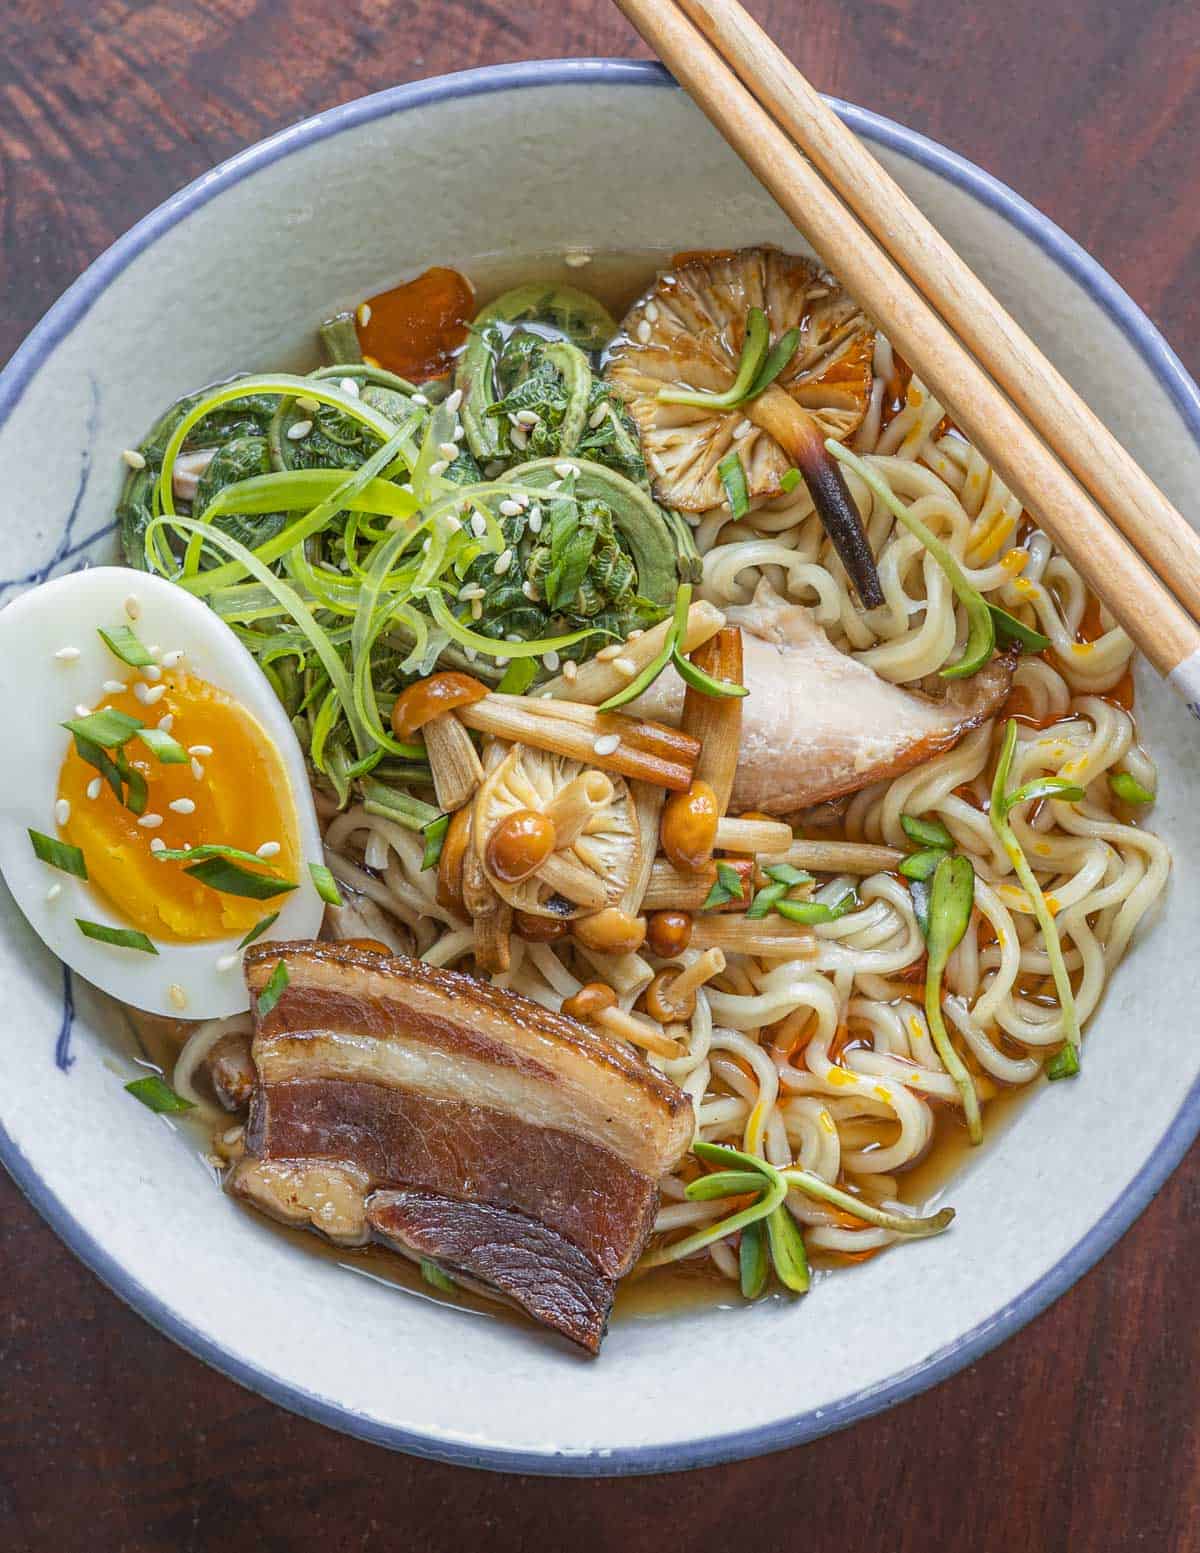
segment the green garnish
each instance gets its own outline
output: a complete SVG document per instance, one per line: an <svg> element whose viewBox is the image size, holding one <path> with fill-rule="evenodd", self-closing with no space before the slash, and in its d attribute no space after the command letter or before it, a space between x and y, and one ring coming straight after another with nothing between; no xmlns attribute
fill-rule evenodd
<svg viewBox="0 0 1200 1553"><path fill-rule="evenodd" d="M281 959L277 963L257 1000L256 1009L259 1018L265 1018L275 1007L289 983L289 975L286 963Z"/></svg>
<svg viewBox="0 0 1200 1553"><path fill-rule="evenodd" d="M155 955L159 954L157 948L145 933L134 929L116 928L103 924L76 918L76 924L85 937L117 947L126 948Z"/></svg>
<svg viewBox="0 0 1200 1553"><path fill-rule="evenodd" d="M765 1220L771 1257L777 1276L784 1286L796 1293L806 1293L810 1286L810 1276L802 1233L785 1204L780 1204Z"/></svg>
<svg viewBox="0 0 1200 1553"><path fill-rule="evenodd" d="M160 1114L182 1113L195 1108L194 1103L177 1094L160 1075L149 1075L128 1083L124 1086L127 1093L132 1095L153 1112Z"/></svg>
<svg viewBox="0 0 1200 1553"><path fill-rule="evenodd" d="M1156 793L1148 789L1138 782L1130 773L1123 771L1109 774L1109 786L1116 797L1123 802L1138 805L1145 805L1155 802Z"/></svg>
<svg viewBox="0 0 1200 1553"><path fill-rule="evenodd" d="M912 881L925 881L931 878L943 856L945 856L945 850L941 848L932 848L907 855L898 865L898 873Z"/></svg>
<svg viewBox="0 0 1200 1553"><path fill-rule="evenodd" d="M509 663L497 687L499 693L518 695L524 694L537 676L537 660L532 658L518 658Z"/></svg>
<svg viewBox="0 0 1200 1553"><path fill-rule="evenodd" d="M748 687L726 680L719 680L702 670L680 650L678 637L673 645L671 660L676 671L685 684L702 694L719 698L739 698L748 695Z"/></svg>
<svg viewBox="0 0 1200 1553"><path fill-rule="evenodd" d="M143 723L138 719L116 709L108 708L82 717L67 720L62 725L79 739L106 750L119 748L143 728Z"/></svg>
<svg viewBox="0 0 1200 1553"><path fill-rule="evenodd" d="M133 814L140 816L145 810L148 794L148 787L144 775L130 763L123 749L118 749L114 763L116 769L125 788L124 804Z"/></svg>
<svg viewBox="0 0 1200 1553"><path fill-rule="evenodd" d="M777 379L790 363L800 342L801 331L794 326L781 335L769 352L763 364L743 402L747 403L758 397Z"/></svg>
<svg viewBox="0 0 1200 1553"><path fill-rule="evenodd" d="M1077 1075L1081 1069L1078 1048L1068 1041L1057 1051L1047 1064L1045 1070L1047 1077L1051 1082Z"/></svg>
<svg viewBox="0 0 1200 1553"><path fill-rule="evenodd" d="M456 1282L432 1259L422 1257L419 1261L420 1273L425 1282L445 1293L456 1293Z"/></svg>
<svg viewBox="0 0 1200 1553"><path fill-rule="evenodd" d="M88 873L83 852L80 848L29 828L28 833L36 858L50 866L84 880L88 880Z"/></svg>
<svg viewBox="0 0 1200 1553"><path fill-rule="evenodd" d="M973 907L975 874L971 862L963 855L943 855L937 865L930 888L926 928L927 962L925 990L925 1012L932 1040L946 1070L953 1080L961 1096L970 1140L974 1145L982 1141L982 1125L977 1091L970 1074L950 1039L942 1015L942 980L947 960L966 932Z"/></svg>
<svg viewBox="0 0 1200 1553"><path fill-rule="evenodd" d="M223 844L205 843L191 848L161 849L153 853L158 862L181 861L198 862L214 858L224 858L253 865L261 865L263 860L258 854Z"/></svg>
<svg viewBox="0 0 1200 1553"><path fill-rule="evenodd" d="M789 494L801 484L803 477L801 472L798 468L792 467L785 471L779 482L782 492Z"/></svg>
<svg viewBox="0 0 1200 1553"><path fill-rule="evenodd" d="M162 730L153 728L142 728L138 730L137 737L162 764L187 764L190 759L186 749Z"/></svg>
<svg viewBox="0 0 1200 1553"><path fill-rule="evenodd" d="M444 814L425 827L423 832L425 841L420 871L426 871L438 865L446 835L453 817L449 814Z"/></svg>
<svg viewBox="0 0 1200 1553"><path fill-rule="evenodd" d="M736 521L748 513L750 503L749 490L745 470L738 453L735 449L725 456L717 465L717 472L726 495L732 519Z"/></svg>
<svg viewBox="0 0 1200 1553"><path fill-rule="evenodd" d="M741 901L744 897L743 881L738 871L729 863L719 860L716 865L717 876L700 910L710 910L733 901Z"/></svg>
<svg viewBox="0 0 1200 1553"><path fill-rule="evenodd" d="M1009 821L1009 815L1015 806L1033 797L1050 797L1065 801L1076 801L1084 796L1083 789L1061 778L1036 779L1009 795L1007 788L1018 735L1018 724L1009 718L994 777L989 816L993 830L1002 845L1033 908L1043 939L1062 1013L1064 1035L1069 1046L1079 1048L1080 1032L1073 992L1054 918L1039 884Z"/></svg>
<svg viewBox="0 0 1200 1553"><path fill-rule="evenodd" d="M599 705L598 711L615 710L640 696L657 678L671 660L677 645L686 630L687 621L691 604L692 586L684 583L677 590L673 617L667 629L663 645L653 658L629 684Z"/></svg>
<svg viewBox="0 0 1200 1553"><path fill-rule="evenodd" d="M1042 633L1027 625L999 606L989 602L988 607L993 619L997 640L1018 643L1024 653L1038 653L1050 647L1050 639Z"/></svg>
<svg viewBox="0 0 1200 1553"><path fill-rule="evenodd" d="M775 902L774 910L789 921L804 925L820 925L836 921L858 907L858 900L855 890L849 889L833 904L815 901L796 901L781 899Z"/></svg>
<svg viewBox="0 0 1200 1553"><path fill-rule="evenodd" d="M642 1267L662 1265L682 1259L766 1217L783 1202L787 1194L787 1186L780 1172L765 1161L733 1149L697 1141L693 1145L693 1153L707 1162L737 1167L738 1173L747 1172L756 1181L761 1193L756 1202L713 1224L708 1225L679 1240L652 1252L642 1260ZM704 1200L704 1176L687 1187L686 1194L690 1200ZM741 1190L721 1195L741 1195Z"/></svg>
<svg viewBox="0 0 1200 1553"><path fill-rule="evenodd" d="M766 363L769 339L769 324L764 310L752 306L747 313L744 341L737 374L731 387L722 393L710 393L696 390L663 388L658 391L657 398L659 403L684 405L709 410L731 410L752 397L756 382ZM777 375L787 363L785 359L771 376ZM796 347L794 342L788 354L788 360Z"/></svg>
<svg viewBox="0 0 1200 1553"><path fill-rule="evenodd" d="M758 890L746 912L747 920L758 920L766 917L772 910L787 894L788 886L780 882L775 882Z"/></svg>
<svg viewBox="0 0 1200 1553"><path fill-rule="evenodd" d="M364 808L367 813L392 820L404 827L415 831L424 830L440 818L439 812L434 806L409 796L373 779L367 779L362 782L364 797Z"/></svg>
<svg viewBox="0 0 1200 1553"><path fill-rule="evenodd" d="M226 856L211 857L185 868L184 873L217 892L257 900L267 900L297 889L296 883L269 872L252 872Z"/></svg>
<svg viewBox="0 0 1200 1553"><path fill-rule="evenodd" d="M920 817L901 813L900 824L907 837L920 848L952 849L954 845L953 838L944 824L939 820Z"/></svg>
<svg viewBox="0 0 1200 1553"><path fill-rule="evenodd" d="M768 1248L761 1221L757 1221L748 1225L741 1232L739 1248L739 1277L741 1293L745 1299L752 1300L759 1298L765 1289L770 1269Z"/></svg>
<svg viewBox="0 0 1200 1553"><path fill-rule="evenodd" d="M237 946L237 950L242 950L254 942L271 927L278 918L280 912L273 912L263 918L250 929Z"/></svg>
<svg viewBox="0 0 1200 1553"><path fill-rule="evenodd" d="M98 634L112 653L123 662L132 667L147 667L155 661L131 627L123 624L110 632L98 627Z"/></svg>
<svg viewBox="0 0 1200 1553"><path fill-rule="evenodd" d="M785 862L767 866L764 871L767 876L777 883L781 883L789 887L793 887L814 882L813 874Z"/></svg>
<svg viewBox="0 0 1200 1553"><path fill-rule="evenodd" d="M309 862L308 866L314 887L322 900L332 906L339 907L344 904L335 878L329 868L323 864Z"/></svg>
<svg viewBox="0 0 1200 1553"><path fill-rule="evenodd" d="M74 746L77 753L84 762L93 766L108 784L119 802L124 802L124 783L119 768L102 747L76 735L74 739Z"/></svg>

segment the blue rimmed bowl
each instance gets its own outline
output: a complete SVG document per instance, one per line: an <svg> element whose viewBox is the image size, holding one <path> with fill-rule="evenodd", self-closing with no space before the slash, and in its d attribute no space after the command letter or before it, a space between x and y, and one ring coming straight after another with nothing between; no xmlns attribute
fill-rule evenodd
<svg viewBox="0 0 1200 1553"><path fill-rule="evenodd" d="M809 1298L734 1310L706 1307L617 1322L597 1363L584 1361L519 1325L475 1317L350 1274L231 1205L203 1179L194 1144L130 1102L121 1087L133 1048L120 1012L64 974L5 895L0 960L9 1019L0 1052L0 1153L15 1179L74 1252L154 1325L235 1379L293 1410L384 1445L474 1466L563 1474L649 1473L744 1457L808 1440L908 1397L964 1366L1032 1318L1104 1253L1147 1203L1200 1129L1200 1050L1185 1019L1200 980L1189 934L1200 886L1180 869L1167 910L1123 965L1089 1033L1087 1068L1078 1083L1042 1089L954 1180L955 1229L828 1278ZM589 248L602 255L797 241L786 219L657 66L584 60L500 66L397 88L319 115L233 158L168 201L101 257L51 310L0 376L0 464L9 517L0 535L0 597L115 549L109 518L122 476L118 456L179 392L242 369L303 362L318 318L433 262L517 274L525 257ZM1175 500L1200 487L1200 393L1146 317L1098 266L1050 222L982 171L918 135L848 104L836 106ZM1154 822L1181 855L1193 847L1200 824L1184 793L1196 763L1191 725L1147 675L1138 703L1145 738L1161 762L1163 795ZM598 256L592 274L612 285L615 267Z"/></svg>

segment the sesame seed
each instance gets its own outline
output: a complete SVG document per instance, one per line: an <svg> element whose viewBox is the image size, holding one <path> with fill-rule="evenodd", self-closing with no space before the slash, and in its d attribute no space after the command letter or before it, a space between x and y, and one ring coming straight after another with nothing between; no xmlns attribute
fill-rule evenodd
<svg viewBox="0 0 1200 1553"><path fill-rule="evenodd" d="M136 471L144 470L146 466L146 459L142 453L133 449L126 449L122 452L121 457L129 468Z"/></svg>
<svg viewBox="0 0 1200 1553"><path fill-rule="evenodd" d="M486 519L482 513L477 512L472 516L470 526L473 534L478 538L482 538L486 535L487 529L487 524Z"/></svg>
<svg viewBox="0 0 1200 1553"><path fill-rule="evenodd" d="M128 618L132 620L137 620L141 613L139 600L135 594L129 594L124 601L124 610Z"/></svg>
<svg viewBox="0 0 1200 1553"><path fill-rule="evenodd" d="M168 806L173 812L183 815L189 815L195 812L196 805L192 798L182 797L171 801Z"/></svg>
<svg viewBox="0 0 1200 1553"><path fill-rule="evenodd" d="M459 600L464 602L485 597L485 590L480 584L468 584L459 590L458 596Z"/></svg>
<svg viewBox="0 0 1200 1553"><path fill-rule="evenodd" d="M454 389L447 397L444 403L445 408L449 413L453 414L457 412L462 404L463 396L463 391L460 389Z"/></svg>
<svg viewBox="0 0 1200 1553"><path fill-rule="evenodd" d="M102 779L99 777L95 777L87 784L86 793L88 799L94 801L99 797L102 789Z"/></svg>
<svg viewBox="0 0 1200 1553"><path fill-rule="evenodd" d="M186 1008L188 999L183 989L179 984L170 984L168 990L168 997L173 1007L180 1010Z"/></svg>
<svg viewBox="0 0 1200 1553"><path fill-rule="evenodd" d="M638 640L645 634L643 628L635 628L628 633L628 641L631 642Z"/></svg>
<svg viewBox="0 0 1200 1553"><path fill-rule="evenodd" d="M184 649L174 649L164 654L161 661L164 668L169 669L175 668L180 662L184 655Z"/></svg>
<svg viewBox="0 0 1200 1553"><path fill-rule="evenodd" d="M478 655L477 650L471 647L464 647L464 653L469 663L474 663ZM472 607L474 612L474 604Z"/></svg>
<svg viewBox="0 0 1200 1553"><path fill-rule="evenodd" d="M540 417L535 411L528 409L522 409L516 412L516 419L518 423L527 427L533 427L539 424Z"/></svg>
<svg viewBox="0 0 1200 1553"><path fill-rule="evenodd" d="M522 509L519 503L511 499L504 499L499 504L499 512L505 516L512 516L519 515Z"/></svg>
<svg viewBox="0 0 1200 1553"><path fill-rule="evenodd" d="M568 659L562 664L562 672L565 679L569 682L573 682L577 678L578 670L578 665L576 661Z"/></svg>
<svg viewBox="0 0 1200 1553"><path fill-rule="evenodd" d="M530 532L535 535L541 532L543 518L540 506L534 506L529 510L528 524Z"/></svg>
<svg viewBox="0 0 1200 1553"><path fill-rule="evenodd" d="M636 330L636 337L639 343L645 344L649 342L652 336L652 329L650 323L643 318L638 324Z"/></svg>
<svg viewBox="0 0 1200 1553"><path fill-rule="evenodd" d="M631 678L638 672L637 665L629 658L625 656L620 656L613 660L613 668L627 677Z"/></svg>
<svg viewBox="0 0 1200 1553"><path fill-rule="evenodd" d="M212 755L213 751L212 747L205 744L195 744L188 747L188 751L189 755L207 757Z"/></svg>
<svg viewBox="0 0 1200 1553"><path fill-rule="evenodd" d="M449 462L453 462L459 455L460 451L458 444L452 441L447 441L439 444L438 452Z"/></svg>
<svg viewBox="0 0 1200 1553"><path fill-rule="evenodd" d="M54 812L56 823L61 826L65 826L69 821L71 813L71 804L66 798L59 798L55 804Z"/></svg>
<svg viewBox="0 0 1200 1553"><path fill-rule="evenodd" d="M313 415L319 410L319 401L309 396L299 396L295 401L297 408L306 414Z"/></svg>
<svg viewBox="0 0 1200 1553"><path fill-rule="evenodd" d="M595 656L598 661L609 662L620 656L623 650L623 645L618 643L614 643L598 651Z"/></svg>
<svg viewBox="0 0 1200 1553"><path fill-rule="evenodd" d="M462 525L459 519L452 514L445 516L444 521L447 530L453 533L461 530Z"/></svg>
<svg viewBox="0 0 1200 1553"><path fill-rule="evenodd" d="M236 1125L226 1130L222 1135L222 1141L227 1144L235 1144L240 1141L244 1134L244 1126L240 1125Z"/></svg>
<svg viewBox="0 0 1200 1553"><path fill-rule="evenodd" d="M542 656L542 664L547 671L553 673L558 671L560 664L560 658L558 652L552 649L546 651Z"/></svg>
<svg viewBox="0 0 1200 1553"><path fill-rule="evenodd" d="M483 472L486 478L492 479L499 475L503 469L503 461L499 460L491 460L484 467Z"/></svg>
<svg viewBox="0 0 1200 1553"><path fill-rule="evenodd" d="M163 817L157 813L151 812L147 812L138 818L136 824L141 827L148 829L154 829L160 827L163 823Z"/></svg>
<svg viewBox="0 0 1200 1553"><path fill-rule="evenodd" d="M62 893L62 887L61 883L55 882L48 888L46 896L47 902L52 902L59 898Z"/></svg>
<svg viewBox="0 0 1200 1553"><path fill-rule="evenodd" d="M73 646L64 646L56 651L54 655L55 659L62 662L75 662L80 656L80 649Z"/></svg>
<svg viewBox="0 0 1200 1553"><path fill-rule="evenodd" d="M569 250L564 255L564 262L568 268L582 268L591 262L591 254L581 250Z"/></svg>
<svg viewBox="0 0 1200 1553"><path fill-rule="evenodd" d="M472 619L476 621L482 619L483 611L482 601L477 598L471 601L471 609ZM474 655L471 651L471 657L473 662Z"/></svg>
<svg viewBox="0 0 1200 1553"><path fill-rule="evenodd" d="M519 633L509 633L505 635L505 640L511 643L517 644L523 641L523 639Z"/></svg>
<svg viewBox="0 0 1200 1553"><path fill-rule="evenodd" d="M198 781L202 779L204 775L204 767L197 759L193 758L190 763L191 771L194 779Z"/></svg>
<svg viewBox="0 0 1200 1553"><path fill-rule="evenodd" d="M554 467L555 474L564 480L579 473L578 467L572 463L564 461L555 464Z"/></svg>
<svg viewBox="0 0 1200 1553"><path fill-rule="evenodd" d="M659 309L657 304L652 300L646 303L644 310L644 317L652 323L657 321L659 317Z"/></svg>
<svg viewBox="0 0 1200 1553"><path fill-rule="evenodd" d="M427 407L429 403L428 397L421 393L416 393L411 396L411 403L420 407Z"/></svg>
<svg viewBox="0 0 1200 1553"><path fill-rule="evenodd" d="M173 727L174 719L173 714L168 713L158 720L156 727L162 732L169 733Z"/></svg>
<svg viewBox="0 0 1200 1553"><path fill-rule="evenodd" d="M429 468L430 476L439 476L445 473L449 462L445 459L439 459L432 462Z"/></svg>
<svg viewBox="0 0 1200 1553"><path fill-rule="evenodd" d="M286 434L289 440L296 441L302 440L308 436L312 430L312 419L304 419L293 423L287 430Z"/></svg>
<svg viewBox="0 0 1200 1553"><path fill-rule="evenodd" d="M455 442L462 442L465 437L465 429L460 423L455 426L452 436Z"/></svg>
<svg viewBox="0 0 1200 1553"><path fill-rule="evenodd" d="M538 594L536 588L527 578L522 584L522 592L525 597L534 603L538 600Z"/></svg>
<svg viewBox="0 0 1200 1553"><path fill-rule="evenodd" d="M274 841L267 841L260 845L256 850L256 855L261 858L268 859L277 856L281 850L281 843Z"/></svg>
<svg viewBox="0 0 1200 1553"><path fill-rule="evenodd" d="M662 459L655 453L649 454L649 462L654 473L660 477L666 477L667 472L666 467Z"/></svg>
<svg viewBox="0 0 1200 1553"><path fill-rule="evenodd" d="M561 479L560 479L547 483L546 490L549 494L558 491L563 483Z"/></svg>
<svg viewBox="0 0 1200 1553"><path fill-rule="evenodd" d="M744 418L734 427L733 436L739 439L749 435L753 428L753 424L748 418Z"/></svg>
<svg viewBox="0 0 1200 1553"><path fill-rule="evenodd" d="M509 439L513 447L521 451L526 450L528 443L528 432L522 425L514 425L509 428Z"/></svg>
<svg viewBox="0 0 1200 1553"><path fill-rule="evenodd" d="M611 733L599 736L593 741L593 751L598 755L604 757L615 753L618 748L620 741L619 735Z"/></svg>
<svg viewBox="0 0 1200 1553"><path fill-rule="evenodd" d="M157 853L166 850L165 843L160 837L153 837L150 842L150 849L152 853Z"/></svg>
<svg viewBox="0 0 1200 1553"><path fill-rule="evenodd" d="M102 687L105 692L112 694L117 694L123 692L126 687L124 682L112 679L104 681Z"/></svg>
<svg viewBox="0 0 1200 1553"><path fill-rule="evenodd" d="M162 670L158 664L153 663L143 667L141 672L146 680L153 682L161 680L162 674Z"/></svg>
<svg viewBox="0 0 1200 1553"><path fill-rule="evenodd" d="M92 709L85 704L80 703L75 706L75 716L79 718L86 718L92 714Z"/></svg>
<svg viewBox="0 0 1200 1553"><path fill-rule="evenodd" d="M220 972L226 972L236 967L239 962L239 955L236 953L230 953L218 958L216 962L216 969Z"/></svg>
<svg viewBox="0 0 1200 1553"><path fill-rule="evenodd" d="M165 694L166 686L161 684L152 686L138 681L133 687L135 697L142 705L149 706L155 704Z"/></svg>
<svg viewBox="0 0 1200 1553"><path fill-rule="evenodd" d="M506 657L498 657L494 660L496 668L506 668L511 660Z"/></svg>
<svg viewBox="0 0 1200 1553"><path fill-rule="evenodd" d="M372 314L372 309L369 303L365 301L359 305L357 312L357 321L360 326L365 328L369 324Z"/></svg>
<svg viewBox="0 0 1200 1553"><path fill-rule="evenodd" d="M588 425L590 429L596 429L604 422L608 415L608 404L605 402L599 405L592 413L588 420Z"/></svg>
<svg viewBox="0 0 1200 1553"><path fill-rule="evenodd" d="M498 576L504 575L509 569L512 563L513 557L513 552L511 548L507 548L498 558L495 563L493 569L494 574Z"/></svg>
<svg viewBox="0 0 1200 1553"><path fill-rule="evenodd" d="M360 397L360 389L356 380L350 377L346 377L340 380L339 385L340 390L349 397L356 398Z"/></svg>

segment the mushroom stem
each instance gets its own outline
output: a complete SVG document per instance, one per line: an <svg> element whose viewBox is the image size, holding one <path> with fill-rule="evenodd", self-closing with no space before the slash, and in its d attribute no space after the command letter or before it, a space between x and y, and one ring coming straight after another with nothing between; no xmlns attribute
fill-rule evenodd
<svg viewBox="0 0 1200 1553"><path fill-rule="evenodd" d="M452 713L447 713L424 724L423 734L438 803L444 812L453 812L461 808L470 800L483 777L482 768L468 732Z"/></svg>
<svg viewBox="0 0 1200 1553"><path fill-rule="evenodd" d="M744 409L749 419L770 434L802 473L825 530L866 608L882 606L884 596L861 518L836 460L824 448L824 434L815 419L782 390L773 384Z"/></svg>
<svg viewBox="0 0 1200 1553"><path fill-rule="evenodd" d="M726 958L720 947L711 947L699 955L670 981L665 990L667 1000L681 1005L708 981L725 970Z"/></svg>
<svg viewBox="0 0 1200 1553"><path fill-rule="evenodd" d="M595 875L558 852L553 852L537 871L537 877L556 894L589 911L596 911L603 907L607 897L604 883Z"/></svg>

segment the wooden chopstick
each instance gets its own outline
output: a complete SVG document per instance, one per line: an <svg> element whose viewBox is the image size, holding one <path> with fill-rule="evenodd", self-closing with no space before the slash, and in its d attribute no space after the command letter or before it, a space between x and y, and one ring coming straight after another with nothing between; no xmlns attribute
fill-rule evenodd
<svg viewBox="0 0 1200 1553"><path fill-rule="evenodd" d="M1200 536L867 149L737 0L677 0L685 12L752 93L967 346L1040 435L1191 614L1200 620Z"/></svg>
<svg viewBox="0 0 1200 1553"><path fill-rule="evenodd" d="M1200 629L931 308L703 36L671 0L616 0L617 5L771 194L821 258L872 316L886 325L887 335L968 437L1028 509L1157 670L1200 717Z"/></svg>

